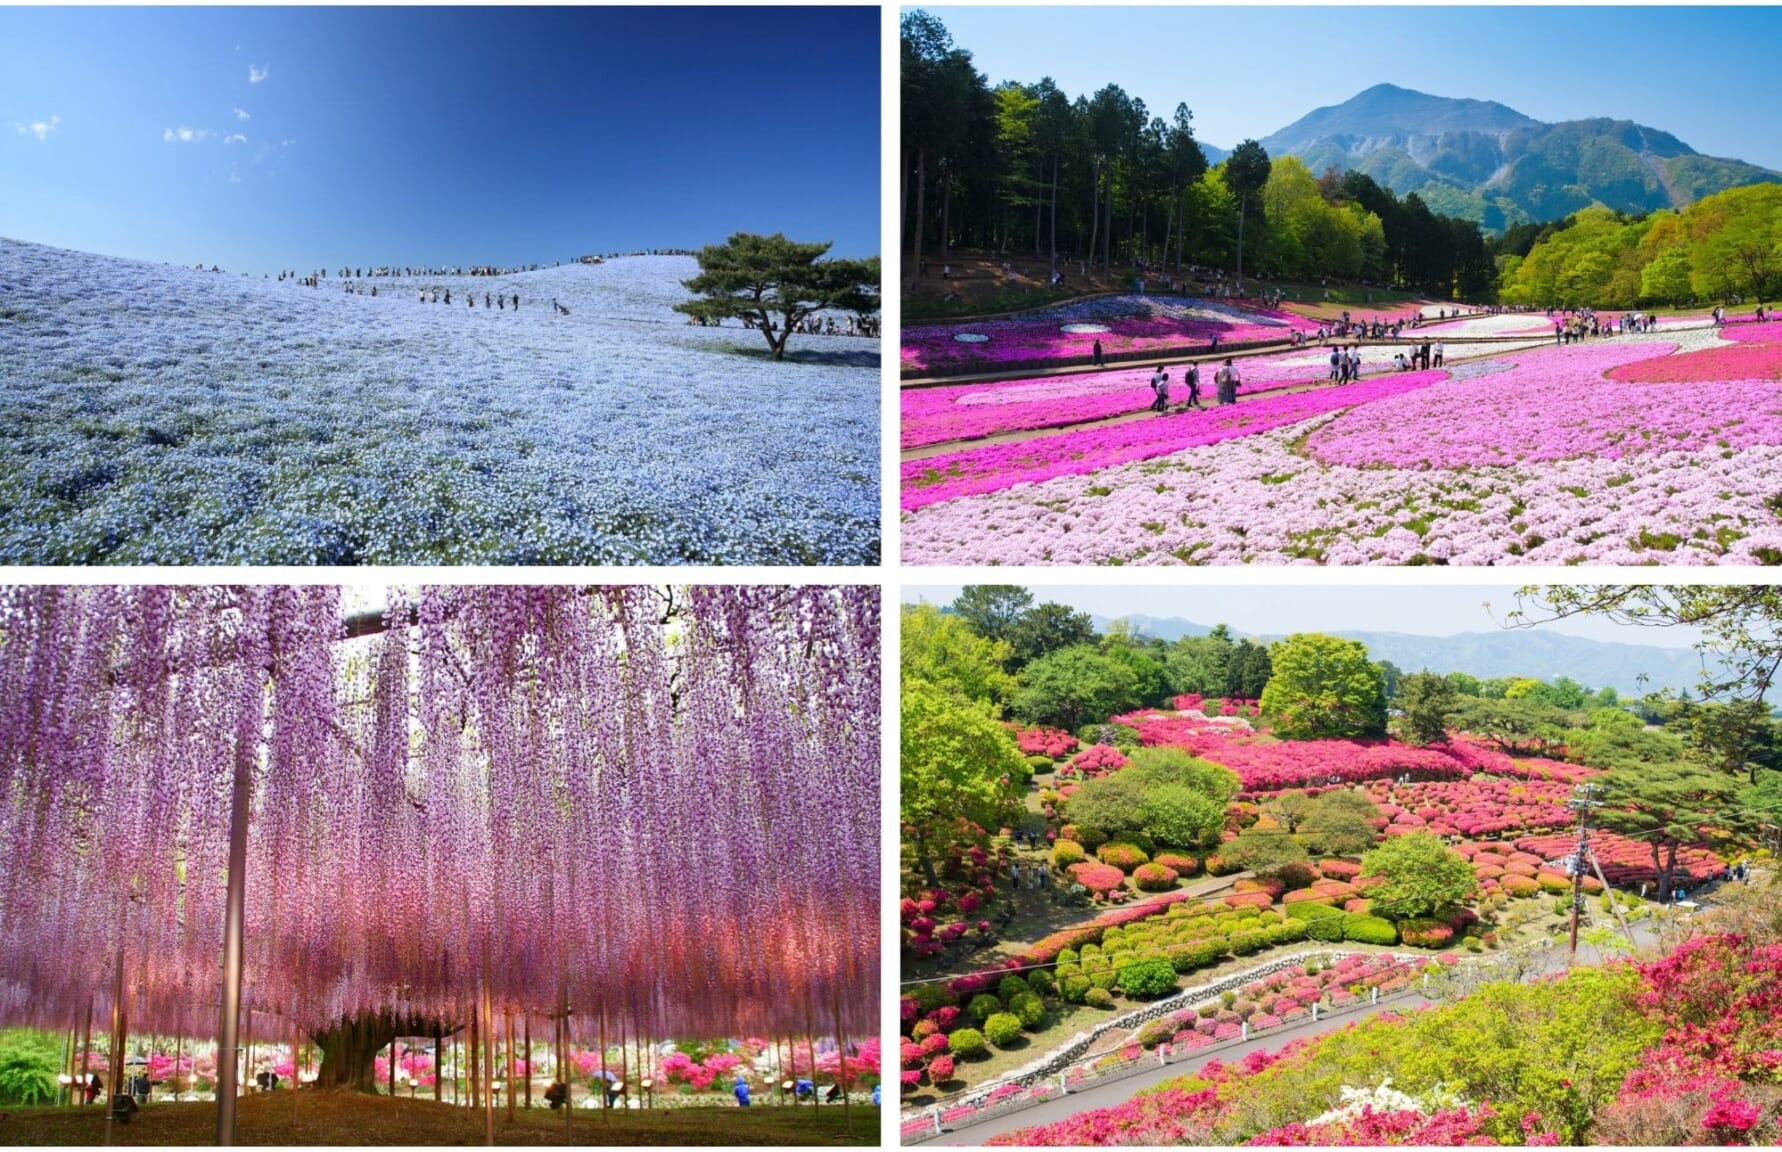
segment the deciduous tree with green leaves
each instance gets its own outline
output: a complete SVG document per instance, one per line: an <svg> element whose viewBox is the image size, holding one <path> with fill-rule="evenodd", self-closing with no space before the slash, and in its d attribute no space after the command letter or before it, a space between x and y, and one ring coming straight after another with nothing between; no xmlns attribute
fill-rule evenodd
<svg viewBox="0 0 1782 1152"><path fill-rule="evenodd" d="M1357 855L1366 851L1379 839L1372 822L1380 817L1378 809L1363 793L1349 789L1339 789L1324 793L1311 802L1299 825L1299 830L1305 842L1325 854L1341 856Z"/></svg>
<svg viewBox="0 0 1782 1152"><path fill-rule="evenodd" d="M1374 907L1380 913L1398 919L1424 917L1462 904L1473 896L1477 882L1470 862L1430 833L1421 831L1391 838L1363 855L1361 875L1383 877L1383 883L1368 892Z"/></svg>
<svg viewBox="0 0 1782 1152"><path fill-rule="evenodd" d="M1001 707L1007 703L1017 686L1014 677L1003 671L1010 654L1008 644L984 638L973 631L963 618L942 612L931 605L904 605L901 615L900 647L902 681L921 681L953 688L968 698Z"/></svg>
<svg viewBox="0 0 1782 1152"><path fill-rule="evenodd" d="M1012 782L1023 779L1025 763L1009 730L997 720L990 706L941 687L919 680L903 682L900 716L900 817L917 863L928 885L936 885L935 858L960 818L993 829L1014 813L1019 799Z"/></svg>
<svg viewBox="0 0 1782 1152"><path fill-rule="evenodd" d="M790 334L806 319L821 311L849 312L864 316L879 310L880 263L878 259L822 259L832 245L826 242L807 243L790 240L778 232L769 237L738 231L723 244L704 246L697 255L701 274L682 283L697 298L674 305L677 311L705 320L736 318L751 322L765 337L774 360L782 360Z"/></svg>
<svg viewBox="0 0 1782 1152"><path fill-rule="evenodd" d="M1380 668L1369 660L1366 648L1360 642L1317 633L1299 633L1277 643L1270 650L1273 673L1261 696L1260 708L1277 735L1288 740L1371 737L1385 734L1386 704L1384 680Z"/></svg>
<svg viewBox="0 0 1782 1152"><path fill-rule="evenodd" d="M1073 731L1087 723L1131 710L1140 704L1138 678L1130 667L1091 647L1084 646L1056 651L1028 665L1021 673L1022 686L1016 694L1010 709L1023 722L1051 724Z"/></svg>

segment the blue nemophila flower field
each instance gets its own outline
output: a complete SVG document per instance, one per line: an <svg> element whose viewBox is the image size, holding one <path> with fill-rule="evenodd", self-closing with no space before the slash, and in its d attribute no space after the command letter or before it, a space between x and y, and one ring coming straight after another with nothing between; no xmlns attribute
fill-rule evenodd
<svg viewBox="0 0 1782 1152"><path fill-rule="evenodd" d="M848 337L793 337L793 360L773 364L755 332L688 327L670 308L697 267L689 257L636 257L507 276L375 281L379 296L349 295L331 278L322 287L119 260L0 239L0 564L308 564L875 563L879 547L879 343ZM483 296L519 293L520 311L486 309ZM422 288L452 291L452 306L418 302Z"/></svg>

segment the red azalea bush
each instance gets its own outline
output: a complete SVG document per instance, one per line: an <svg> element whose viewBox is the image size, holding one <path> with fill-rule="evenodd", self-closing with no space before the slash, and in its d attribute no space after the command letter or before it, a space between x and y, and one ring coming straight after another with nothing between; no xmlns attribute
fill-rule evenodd
<svg viewBox="0 0 1782 1152"><path fill-rule="evenodd" d="M1414 918L1400 921L1397 925L1401 941L1410 946L1430 948L1444 947L1453 941L1456 932L1450 924L1433 919Z"/></svg>
<svg viewBox="0 0 1782 1152"><path fill-rule="evenodd" d="M1098 778L1126 767L1128 762L1126 757L1111 745L1096 744L1088 747L1058 769L1058 776L1062 779L1080 778L1085 779Z"/></svg>
<svg viewBox="0 0 1782 1152"><path fill-rule="evenodd" d="M1060 730L1043 727L1025 728L1015 725L1009 725L1015 734L1017 745L1023 756L1044 756L1054 760L1059 760L1077 750L1079 742L1075 736Z"/></svg>
<svg viewBox="0 0 1782 1152"><path fill-rule="evenodd" d="M1069 867L1069 872L1073 879L1097 897L1102 897L1122 886L1125 880L1125 874L1119 868L1095 861L1087 861Z"/></svg>
<svg viewBox="0 0 1782 1152"><path fill-rule="evenodd" d="M955 1075L955 1062L951 1056L939 1056L927 1065L927 1072L930 1082L936 1085L952 1080Z"/></svg>

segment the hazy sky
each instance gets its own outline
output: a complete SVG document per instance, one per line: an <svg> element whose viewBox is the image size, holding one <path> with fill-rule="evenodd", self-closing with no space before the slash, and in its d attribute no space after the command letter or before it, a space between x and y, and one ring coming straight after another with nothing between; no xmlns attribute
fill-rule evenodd
<svg viewBox="0 0 1782 1152"><path fill-rule="evenodd" d="M879 15L874 9L598 8L4 8L0 8L0 235L107 254L254 272L377 264L516 264L643 247L696 247L744 229L836 242L835 255L874 255L879 249Z"/></svg>
<svg viewBox="0 0 1782 1152"><path fill-rule="evenodd" d="M1173 7L1167 8L922 6L942 20L991 81L1035 82L1048 74L1073 99L1115 82L1167 121L1184 101L1193 113L1197 136L1227 150L1245 137L1264 137L1319 107L1335 105L1382 81L1440 96L1494 100L1541 121L1607 116L1669 131L1700 152L1782 169L1782 123L1767 98L1782 37L1782 8L1541 7Z"/></svg>
<svg viewBox="0 0 1782 1152"><path fill-rule="evenodd" d="M1439 637L1466 632L1488 632L1500 628L1504 616L1516 607L1515 586L1438 587L1416 586L1308 587L1284 586L1212 587L1097 587L1028 584L1037 602L1056 601L1093 614L1113 618L1129 615L1181 618L1208 626L1224 622L1241 633L1278 635L1301 631L1387 631ZM1698 634L1692 629L1622 627L1600 618L1575 618L1542 625L1542 629L1594 639L1676 648L1690 648ZM957 597L959 585L905 585L902 600L945 605Z"/></svg>

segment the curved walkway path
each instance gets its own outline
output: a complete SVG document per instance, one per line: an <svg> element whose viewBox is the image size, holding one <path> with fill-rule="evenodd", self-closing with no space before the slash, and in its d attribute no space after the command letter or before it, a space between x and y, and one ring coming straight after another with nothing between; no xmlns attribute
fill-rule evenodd
<svg viewBox="0 0 1782 1152"><path fill-rule="evenodd" d="M942 442L901 450L900 462L905 463L947 455L977 447L1020 442L1044 437L1155 418L1159 415L1147 408L1109 417L1041 428L1012 431L983 437ZM1302 385L1277 388L1240 395L1236 401L1239 405L1252 401L1328 388L1346 387L1321 378ZM1655 333L1594 338L1592 344L1610 340L1643 340L1678 331L1672 327ZM1480 358L1451 351L1463 343L1454 337L1445 340L1451 350L1445 359L1450 365ZM1254 350L1246 355L1264 355L1305 349L1282 344L1271 348ZM1173 366L1204 358L1190 355L1178 359L1160 358L1156 363ZM1395 368L1381 372L1363 373L1356 382L1396 373ZM1098 370L1078 368L1030 375L1063 375ZM1523 341L1531 348L1548 344L1546 339L1530 337ZM1501 337L1476 342L1500 345L1513 342ZM1212 393L1210 383L1202 382L1202 400ZM1124 366L1128 371L1141 371L1152 364L1148 359L1143 366ZM1482 354L1486 357L1504 354L1500 346ZM1171 414L1180 414L1186 410L1177 402L1172 404ZM1394 341L1360 341L1364 344L1394 345ZM1119 371L1123 366L1111 366L1098 371ZM1217 404L1205 404L1206 411L1217 411ZM993 381L998 377L980 377L975 382ZM947 383L970 383L974 380L958 380ZM1180 385L1176 384L1173 390L1180 394Z"/></svg>

